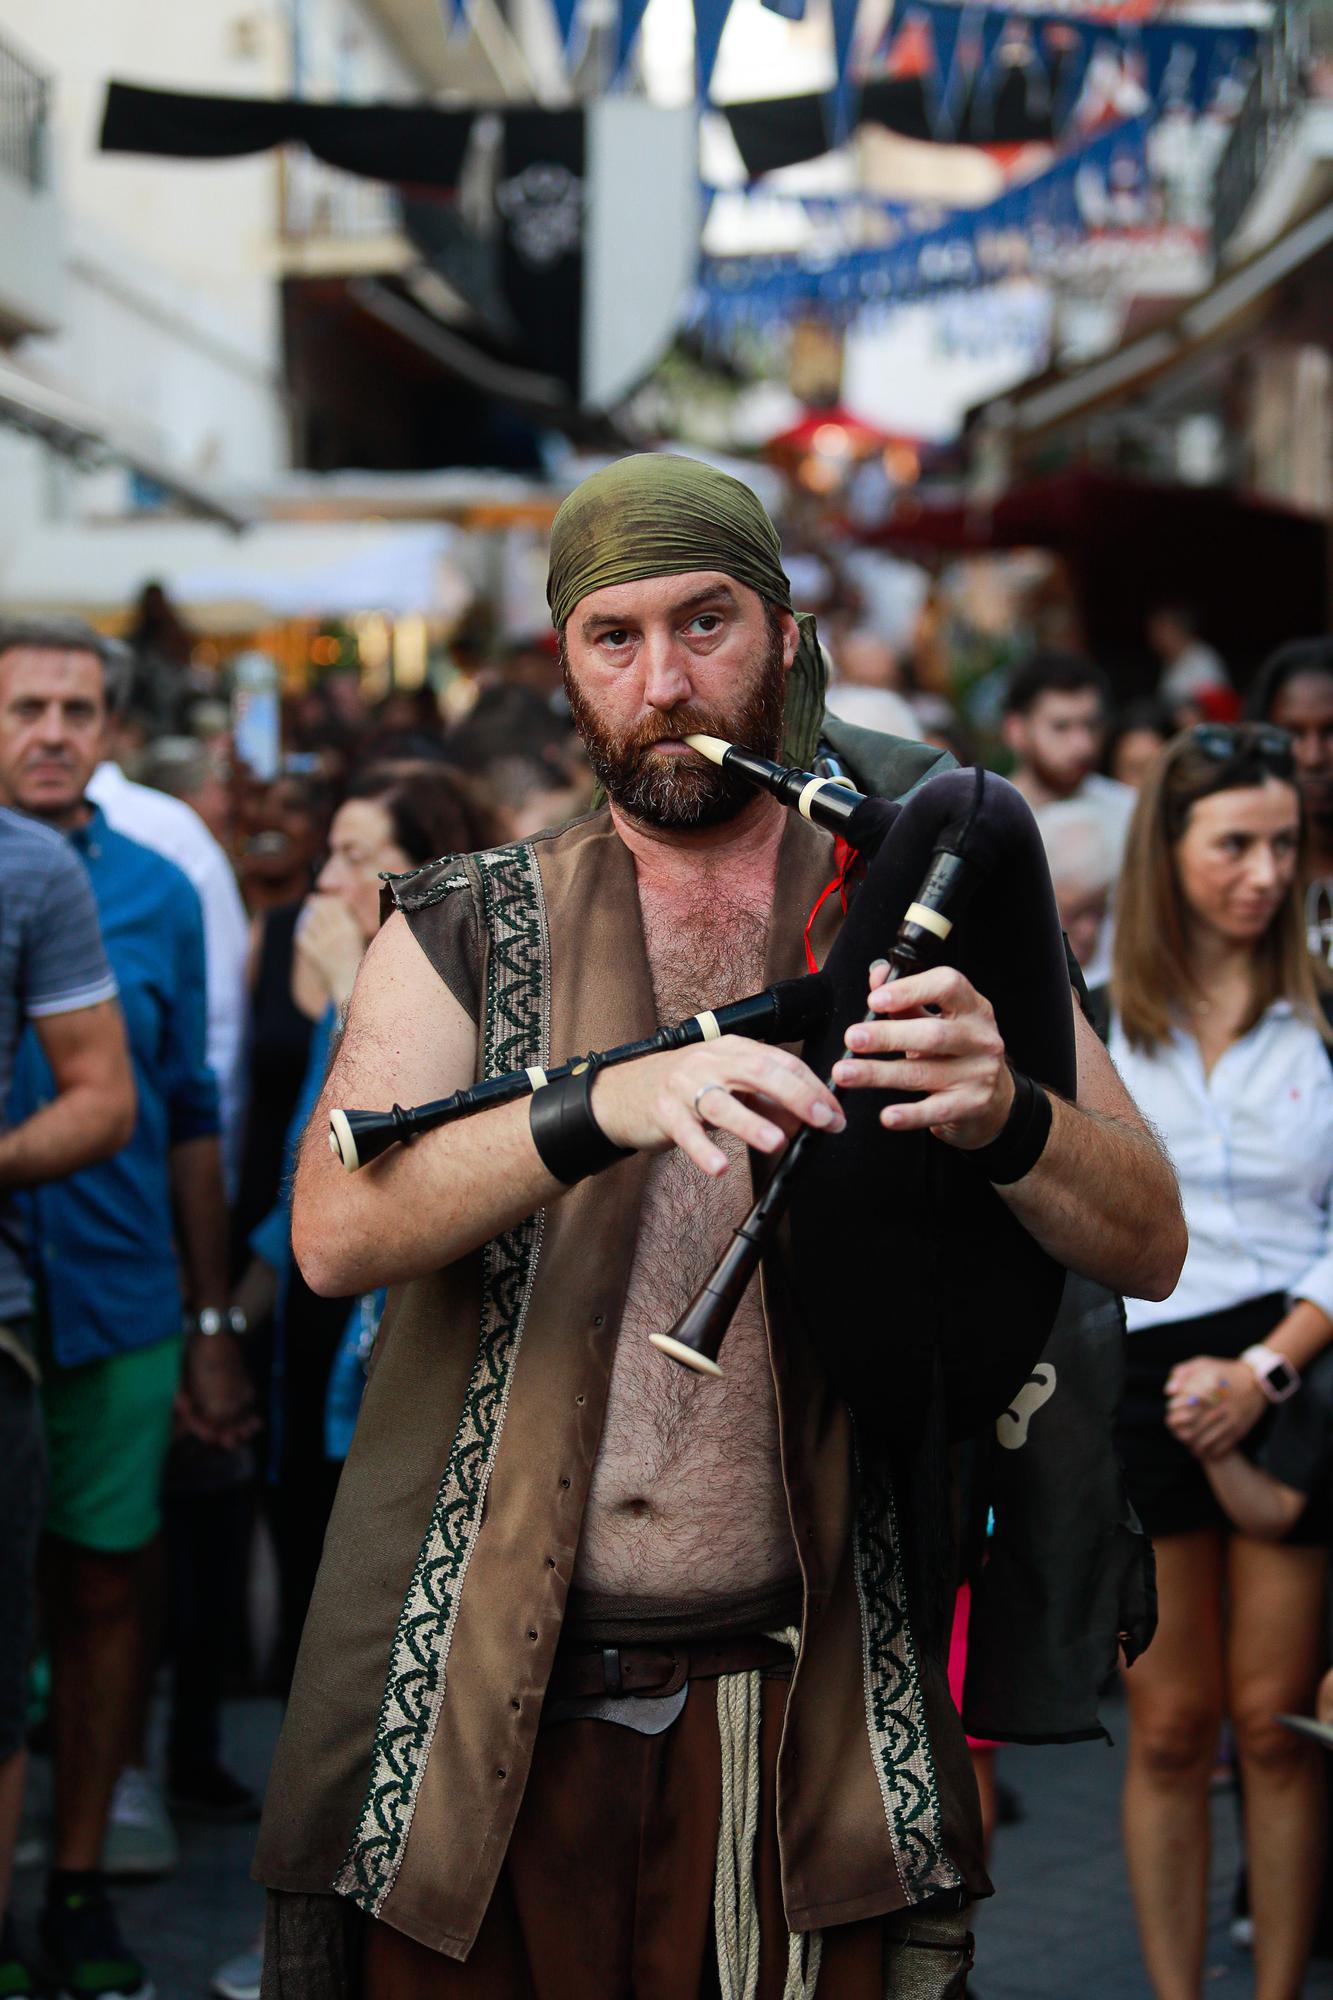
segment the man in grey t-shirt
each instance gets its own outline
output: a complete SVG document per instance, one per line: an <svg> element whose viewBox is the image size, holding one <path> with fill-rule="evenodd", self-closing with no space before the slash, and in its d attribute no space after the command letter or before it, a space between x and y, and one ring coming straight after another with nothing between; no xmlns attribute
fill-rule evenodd
<svg viewBox="0 0 1333 2000"><path fill-rule="evenodd" d="M9 1191L63 1177L118 1150L129 1138L135 1120L135 1098L124 1027L86 873L66 842L55 832L0 807L0 1992L22 1992L23 1968L8 1909L12 1864L22 1801L27 1673L42 1495L41 1423L30 1332L34 1298ZM54 1096L20 1124L5 1130L3 1120L20 1033L31 1023L46 1054L54 1077Z"/></svg>

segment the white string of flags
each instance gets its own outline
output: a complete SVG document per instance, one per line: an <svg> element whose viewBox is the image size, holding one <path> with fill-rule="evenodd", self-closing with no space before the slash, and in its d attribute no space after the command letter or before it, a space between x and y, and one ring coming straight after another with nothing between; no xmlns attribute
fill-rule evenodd
<svg viewBox="0 0 1333 2000"><path fill-rule="evenodd" d="M938 0L898 0L887 28L857 76L844 75L841 90L852 121L921 141L997 149L1078 143L1098 130L1148 112L1232 117L1240 107L1255 58L1258 30L1248 22L1202 23L1187 19L1123 20ZM817 93L720 105L750 177L816 157L834 146L836 134Z"/></svg>
<svg viewBox="0 0 1333 2000"><path fill-rule="evenodd" d="M828 0L836 79L831 89L758 102L720 104L751 186L772 170L810 160L843 144L858 126L876 126L915 140L985 148L1007 168L1017 157L1030 167L1034 145L1056 155L1044 171L1007 187L984 207L945 212L857 193L798 197L819 244L796 255L712 255L703 258L695 308L697 323L715 329L782 316L803 305L832 315L1050 268L1080 242L1130 241L1156 224L1182 221L1177 195L1161 198L1161 162L1173 150L1178 164L1205 123L1215 135L1236 115L1252 74L1259 33L1253 19L1142 18L1152 0L1079 0L1079 6L990 4L990 0L893 0L886 24L872 47L857 44L859 0ZM697 99L706 105L733 0L693 0ZM611 75L624 82L649 0L621 0L613 20ZM569 60L582 25L582 0L551 0L554 22ZM761 0L790 21L804 18L807 0ZM439 0L452 27L475 0Z"/></svg>
<svg viewBox="0 0 1333 2000"><path fill-rule="evenodd" d="M1141 117L1100 134L1044 171L978 208L958 210L931 228L903 230L895 242L868 248L834 247L820 254L704 258L692 314L693 323L706 334L721 338L739 326L789 321L795 311L849 320L867 307L886 306L1015 277L1068 272L1071 253L1090 239L1130 238L1150 221L1147 149L1149 121ZM880 211L892 222L896 205L880 204Z"/></svg>
<svg viewBox="0 0 1333 2000"><path fill-rule="evenodd" d="M898 84L908 119L915 108L919 136L967 142L969 121L985 128L988 105L1013 119L1015 99L1027 99L1029 122L1049 102L1049 119L1058 124L1082 90L1089 65L1118 53L1149 95L1181 87L1194 101L1254 49L1254 26L1144 17L1156 11L1156 0L1070 0L1070 4L992 5L986 0L894 0L885 28L858 76L853 65L860 0L829 0L835 79L825 104L829 144L841 144L874 85ZM734 0L693 0L699 101L708 102L718 53ZM616 16L614 73L622 78L649 0L621 0ZM570 57L580 22L581 0L549 0L562 47ZM467 23L470 0L438 0L447 33L458 33ZM792 22L805 19L808 0L761 0L766 9ZM1007 142L997 131L992 143Z"/></svg>

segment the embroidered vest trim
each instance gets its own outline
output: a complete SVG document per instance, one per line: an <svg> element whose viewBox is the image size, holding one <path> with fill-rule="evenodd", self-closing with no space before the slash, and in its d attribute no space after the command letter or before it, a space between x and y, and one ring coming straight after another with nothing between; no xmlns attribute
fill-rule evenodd
<svg viewBox="0 0 1333 2000"><path fill-rule="evenodd" d="M858 1449L856 1456L859 1495L853 1527L853 1554L862 1636L867 1731L896 1865L910 1905L940 1890L959 1886L962 1879L944 1851L940 1800L928 1733L915 1648L908 1617L893 1490L886 1472L868 1474Z"/></svg>
<svg viewBox="0 0 1333 2000"><path fill-rule="evenodd" d="M396 1629L376 1728L367 1792L348 1852L332 1886L377 1917L393 1887L403 1857L445 1690L447 1665L461 1596L507 1411L509 1391L537 1271L544 1215L540 1211L488 1243L483 1250L481 1322L475 1361L454 1438ZM529 844L518 844L472 857L489 939L481 1041L482 1075L487 1078L549 1060L546 996L549 953L545 908L537 863ZM466 888L467 876L453 876L441 889Z"/></svg>

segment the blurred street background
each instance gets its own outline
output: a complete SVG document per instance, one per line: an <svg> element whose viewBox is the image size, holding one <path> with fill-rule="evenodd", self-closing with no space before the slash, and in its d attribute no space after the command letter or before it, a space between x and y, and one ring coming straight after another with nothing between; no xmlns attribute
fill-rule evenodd
<svg viewBox="0 0 1333 2000"><path fill-rule="evenodd" d="M994 723L997 669L1034 640L1089 648L1126 698L1156 689L1164 662L1147 614L1168 600L1187 608L1241 684L1274 645L1323 621L1333 412L1329 349L1333 17L1320 0L1216 0L1208 6L1105 0L1039 11L888 0L521 0L206 0L168 21L150 0L26 7L0 4L0 595L8 611L79 610L118 634L141 632L144 584L165 587L190 665L172 727L199 728L198 704L229 699L237 657L256 649L276 664L288 703L348 676L369 702L425 689L456 714L506 650L543 632L542 529L580 471L627 447L669 445L734 462L779 514L801 604L822 613L828 644L868 626L882 652L851 649L845 679L913 686L929 719Z"/></svg>

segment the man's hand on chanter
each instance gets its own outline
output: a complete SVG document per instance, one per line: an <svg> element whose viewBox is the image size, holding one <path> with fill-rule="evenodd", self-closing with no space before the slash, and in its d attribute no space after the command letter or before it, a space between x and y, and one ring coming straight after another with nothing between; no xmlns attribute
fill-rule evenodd
<svg viewBox="0 0 1333 2000"><path fill-rule="evenodd" d="M804 1062L785 1051L739 1036L723 1036L714 1042L610 1067L597 1075L592 1094L593 1109L602 1131L615 1144L656 1153L678 1145L704 1173L717 1177L727 1170L727 1156L708 1136L709 1128L731 1132L754 1150L773 1154L802 1123L830 1133L843 1130L846 1120L836 1100Z"/></svg>
<svg viewBox="0 0 1333 2000"><path fill-rule="evenodd" d="M1039 1244L1060 1264L1113 1290L1155 1300L1166 1299L1178 1280L1187 1241L1173 1169L1124 1088L1101 1042L1079 1012L1070 993L1079 1074L1074 1102L1049 1092L1052 1120L1038 1156L1019 1177L997 1183L1000 1197ZM886 985L887 967L874 969L868 1005L877 1018L847 1030L848 1055L834 1067L838 1087L922 1092L919 1102L890 1101L879 1113L881 1124L893 1131L924 1130L965 1153L987 1146L1004 1130L1015 1102L1015 1085L992 1006L955 968L939 967Z"/></svg>
<svg viewBox="0 0 1333 2000"><path fill-rule="evenodd" d="M954 968L942 966L887 984L888 964L879 961L871 970L868 1006L880 1018L848 1028L846 1042L850 1054L837 1063L832 1074L839 1087L923 1092L919 1103L890 1103L880 1113L881 1124L898 1131L928 1129L946 1143L967 1151L988 1144L1003 1129L1014 1099L1014 1082L1006 1062L1004 1044L990 1003Z"/></svg>

